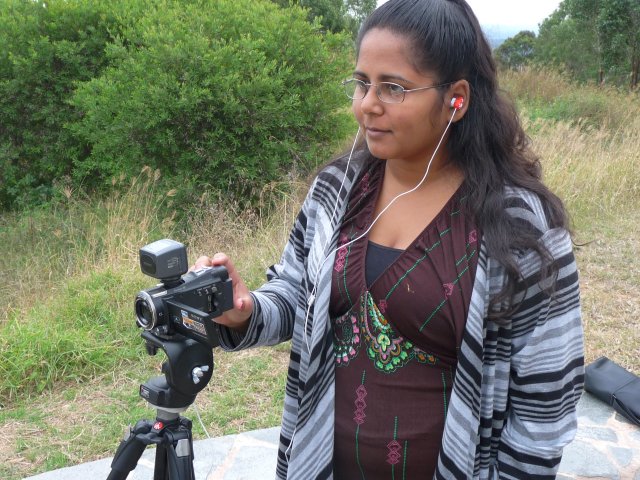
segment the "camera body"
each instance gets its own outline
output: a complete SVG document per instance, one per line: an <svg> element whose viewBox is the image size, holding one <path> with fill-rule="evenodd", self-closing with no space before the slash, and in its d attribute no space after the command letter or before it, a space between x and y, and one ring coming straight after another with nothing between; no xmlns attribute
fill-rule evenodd
<svg viewBox="0 0 640 480"><path fill-rule="evenodd" d="M142 272L163 282L156 286L138 293L135 300L135 310L138 326L159 336L170 336L178 333L213 347L218 346L219 342L213 319L233 307L233 295L232 284L225 267L207 267L186 273L188 269L186 248L180 243L166 238L152 243L140 249L140 264Z"/></svg>

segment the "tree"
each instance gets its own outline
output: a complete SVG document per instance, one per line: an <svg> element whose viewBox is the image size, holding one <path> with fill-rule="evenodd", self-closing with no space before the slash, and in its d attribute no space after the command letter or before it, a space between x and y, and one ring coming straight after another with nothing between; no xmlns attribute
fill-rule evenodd
<svg viewBox="0 0 640 480"><path fill-rule="evenodd" d="M600 84L606 81L619 84L629 82L632 88L637 87L640 67L640 2L636 0L564 0L556 11L541 24L537 46L537 59L544 63L552 63L562 66L582 80L586 77L596 78Z"/></svg>
<svg viewBox="0 0 640 480"><path fill-rule="evenodd" d="M535 50L536 36L534 32L530 31L521 31L513 37L506 39L495 51L495 55L497 60L501 66L512 69L520 69L530 63L535 54Z"/></svg>
<svg viewBox="0 0 640 480"><path fill-rule="evenodd" d="M565 0L556 10L540 24L536 47L536 62L556 67L565 70L577 80L582 81L595 80L602 81L603 75L599 38L593 19L593 15L583 12L576 14L569 2Z"/></svg>
<svg viewBox="0 0 640 480"><path fill-rule="evenodd" d="M282 7L286 7L292 5L298 5L307 9L310 21L318 20L325 30L336 33L345 31L351 33L352 37L356 35L361 24L368 14L372 12L376 7L376 0L271 0Z"/></svg>
<svg viewBox="0 0 640 480"><path fill-rule="evenodd" d="M347 5L347 10L348 14L354 21L355 30L351 29L356 32L367 16L375 10L377 4L377 0L345 0Z"/></svg>
<svg viewBox="0 0 640 480"><path fill-rule="evenodd" d="M602 2L597 20L597 26L603 45L603 63L606 70L610 72L612 76L624 78L628 76L630 87L635 88L638 84L638 79L640 67L640 2L636 0L608 0Z"/></svg>

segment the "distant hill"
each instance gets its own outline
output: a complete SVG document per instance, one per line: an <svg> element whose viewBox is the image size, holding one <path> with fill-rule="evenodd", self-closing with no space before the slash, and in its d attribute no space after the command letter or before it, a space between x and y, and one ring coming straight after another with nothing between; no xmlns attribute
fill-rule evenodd
<svg viewBox="0 0 640 480"><path fill-rule="evenodd" d="M482 25L482 28L492 49L496 48L507 39L514 36L521 31L526 30L537 32L538 28L529 25L515 26L493 25Z"/></svg>

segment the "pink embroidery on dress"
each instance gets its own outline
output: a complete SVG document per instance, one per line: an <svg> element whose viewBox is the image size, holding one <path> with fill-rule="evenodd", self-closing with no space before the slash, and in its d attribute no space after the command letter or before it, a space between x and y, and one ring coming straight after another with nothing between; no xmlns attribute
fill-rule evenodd
<svg viewBox="0 0 640 480"><path fill-rule="evenodd" d="M444 292L445 297L448 298L452 295L454 289L454 285L451 283L446 283L448 284L443 284Z"/></svg>
<svg viewBox="0 0 640 480"><path fill-rule="evenodd" d="M352 326L353 335L354 333L353 342L355 344L359 344L360 340L360 335L359 337L360 330L358 326L357 325L357 318L354 314L351 319L353 327Z"/></svg>
<svg viewBox="0 0 640 480"><path fill-rule="evenodd" d="M365 385L360 385L356 390L357 397L355 403L356 409L354 413L354 420L358 425L362 425L365 421L366 415L364 411L367 405L364 399L366 398L367 392Z"/></svg>
<svg viewBox="0 0 640 480"><path fill-rule="evenodd" d="M469 233L468 242L466 242L470 244L478 242L477 241L477 232L475 229Z"/></svg>
<svg viewBox="0 0 640 480"><path fill-rule="evenodd" d="M337 257L336 261L334 265L334 271L338 272L342 271L346 260L347 252L347 248L343 246L340 246L337 252ZM339 242L340 245L344 245L348 243L349 239L347 235L343 233L340 235Z"/></svg>
<svg viewBox="0 0 640 480"><path fill-rule="evenodd" d="M335 262L334 269L337 272L341 272L346 262L347 250L345 247L341 247L338 251L337 254L337 258Z"/></svg>
<svg viewBox="0 0 640 480"><path fill-rule="evenodd" d="M387 300L385 299L383 299L378 302L378 308L382 314L385 314L386 312L387 304Z"/></svg>
<svg viewBox="0 0 640 480"><path fill-rule="evenodd" d="M396 440L392 440L387 446L389 450L387 457L387 462L392 465L394 465L398 463L401 457L400 451L402 446Z"/></svg>

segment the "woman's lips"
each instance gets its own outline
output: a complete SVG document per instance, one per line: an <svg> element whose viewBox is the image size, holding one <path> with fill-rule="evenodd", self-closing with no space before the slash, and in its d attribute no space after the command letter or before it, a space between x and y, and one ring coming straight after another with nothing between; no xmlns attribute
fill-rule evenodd
<svg viewBox="0 0 640 480"><path fill-rule="evenodd" d="M367 138L376 139L376 138L380 138L391 132L389 130L385 130L369 127L367 127L366 130Z"/></svg>

